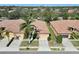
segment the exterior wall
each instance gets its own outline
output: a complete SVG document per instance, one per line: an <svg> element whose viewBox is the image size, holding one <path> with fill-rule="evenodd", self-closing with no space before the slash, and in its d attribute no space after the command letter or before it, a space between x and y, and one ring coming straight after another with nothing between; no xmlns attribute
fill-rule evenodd
<svg viewBox="0 0 79 59"><path fill-rule="evenodd" d="M13 37L14 37L16 36L14 35L19 36L19 40L22 40L23 38L23 34L21 33L22 34L17 33L17 34L10 33L9 40ZM5 39L9 39L8 38L5 34L4 37Z"/></svg>
<svg viewBox="0 0 79 59"><path fill-rule="evenodd" d="M24 36L21 32L20 34L16 34L16 36L19 36L19 40L23 40L23 36Z"/></svg>
<svg viewBox="0 0 79 59"><path fill-rule="evenodd" d="M41 38L44 39L50 35L48 34L39 34L40 37L39 36L39 40Z"/></svg>
<svg viewBox="0 0 79 59"><path fill-rule="evenodd" d="M4 34L6 33L3 34L4 38L5 39L10 40L13 36L14 38L14 34L12 33L10 33L9 38L5 35Z"/></svg>
<svg viewBox="0 0 79 59"><path fill-rule="evenodd" d="M60 33L64 38L68 38L69 37L69 33Z"/></svg>

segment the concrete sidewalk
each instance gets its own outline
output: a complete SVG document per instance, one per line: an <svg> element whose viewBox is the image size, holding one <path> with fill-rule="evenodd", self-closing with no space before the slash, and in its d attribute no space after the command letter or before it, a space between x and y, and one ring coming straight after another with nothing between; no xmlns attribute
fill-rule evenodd
<svg viewBox="0 0 79 59"><path fill-rule="evenodd" d="M65 51L78 51L73 45L68 38L63 38L63 43L62 41L64 48L65 46Z"/></svg>

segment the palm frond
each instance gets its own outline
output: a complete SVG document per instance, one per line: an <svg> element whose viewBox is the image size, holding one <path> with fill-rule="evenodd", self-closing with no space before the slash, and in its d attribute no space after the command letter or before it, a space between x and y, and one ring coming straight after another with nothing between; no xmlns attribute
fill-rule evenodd
<svg viewBox="0 0 79 59"><path fill-rule="evenodd" d="M26 26L27 28L27 24L26 23L22 23L20 26L20 30L23 30Z"/></svg>

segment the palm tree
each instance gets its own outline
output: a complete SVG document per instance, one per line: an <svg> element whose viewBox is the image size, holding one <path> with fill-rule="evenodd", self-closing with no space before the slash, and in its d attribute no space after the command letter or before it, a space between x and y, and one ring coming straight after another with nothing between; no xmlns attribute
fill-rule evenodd
<svg viewBox="0 0 79 59"><path fill-rule="evenodd" d="M50 23L50 22L52 19L52 11L51 13L50 8L46 8L42 14L42 17L45 22Z"/></svg>
<svg viewBox="0 0 79 59"><path fill-rule="evenodd" d="M30 32L34 30L34 25L32 25L30 24L34 21L30 20L27 20L27 17L24 24L23 22L20 27L20 29L24 31L24 39L29 39L28 43L29 43L27 47L28 50L29 48L29 47L32 42L30 40L29 35L30 37ZM31 42L31 43L30 44L30 42Z"/></svg>
<svg viewBox="0 0 79 59"><path fill-rule="evenodd" d="M25 23L22 23L20 27L20 29L24 31L24 39L27 39L29 36L30 31L34 30L33 26L34 27L35 26L31 25L32 21L28 21L28 24L25 20Z"/></svg>
<svg viewBox="0 0 79 59"><path fill-rule="evenodd" d="M29 41L28 40L29 43L27 47L28 50L29 48L30 43L31 44L33 40L31 42L31 39L29 38L30 34L33 30L34 33L36 28L34 25L32 25L33 20L34 22L33 18L34 20L34 15L32 9L31 8L27 10L25 14L23 14L22 18L25 22L20 25L20 30L23 30L24 32L24 39L29 39Z"/></svg>
<svg viewBox="0 0 79 59"><path fill-rule="evenodd" d="M30 31L34 30L34 28L35 26L31 24L34 20L33 21L33 16L32 9L28 9L25 14L25 15L22 16L22 18L25 22L21 24L20 29L24 31L24 39L27 39L29 36Z"/></svg>
<svg viewBox="0 0 79 59"><path fill-rule="evenodd" d="M42 11L42 19L48 24L50 24L50 21L57 20L56 18L58 17L58 14L54 13L53 12L52 8L47 7L44 11L43 13Z"/></svg>

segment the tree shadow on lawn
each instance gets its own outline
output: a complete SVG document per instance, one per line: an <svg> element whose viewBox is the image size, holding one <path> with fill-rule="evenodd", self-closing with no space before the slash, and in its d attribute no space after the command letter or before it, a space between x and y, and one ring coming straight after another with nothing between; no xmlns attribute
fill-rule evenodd
<svg viewBox="0 0 79 59"><path fill-rule="evenodd" d="M38 40L33 41L30 45L29 44L29 42L27 41L22 41L20 47L20 51L37 51L38 49L39 44ZM29 45L29 47L27 46Z"/></svg>

